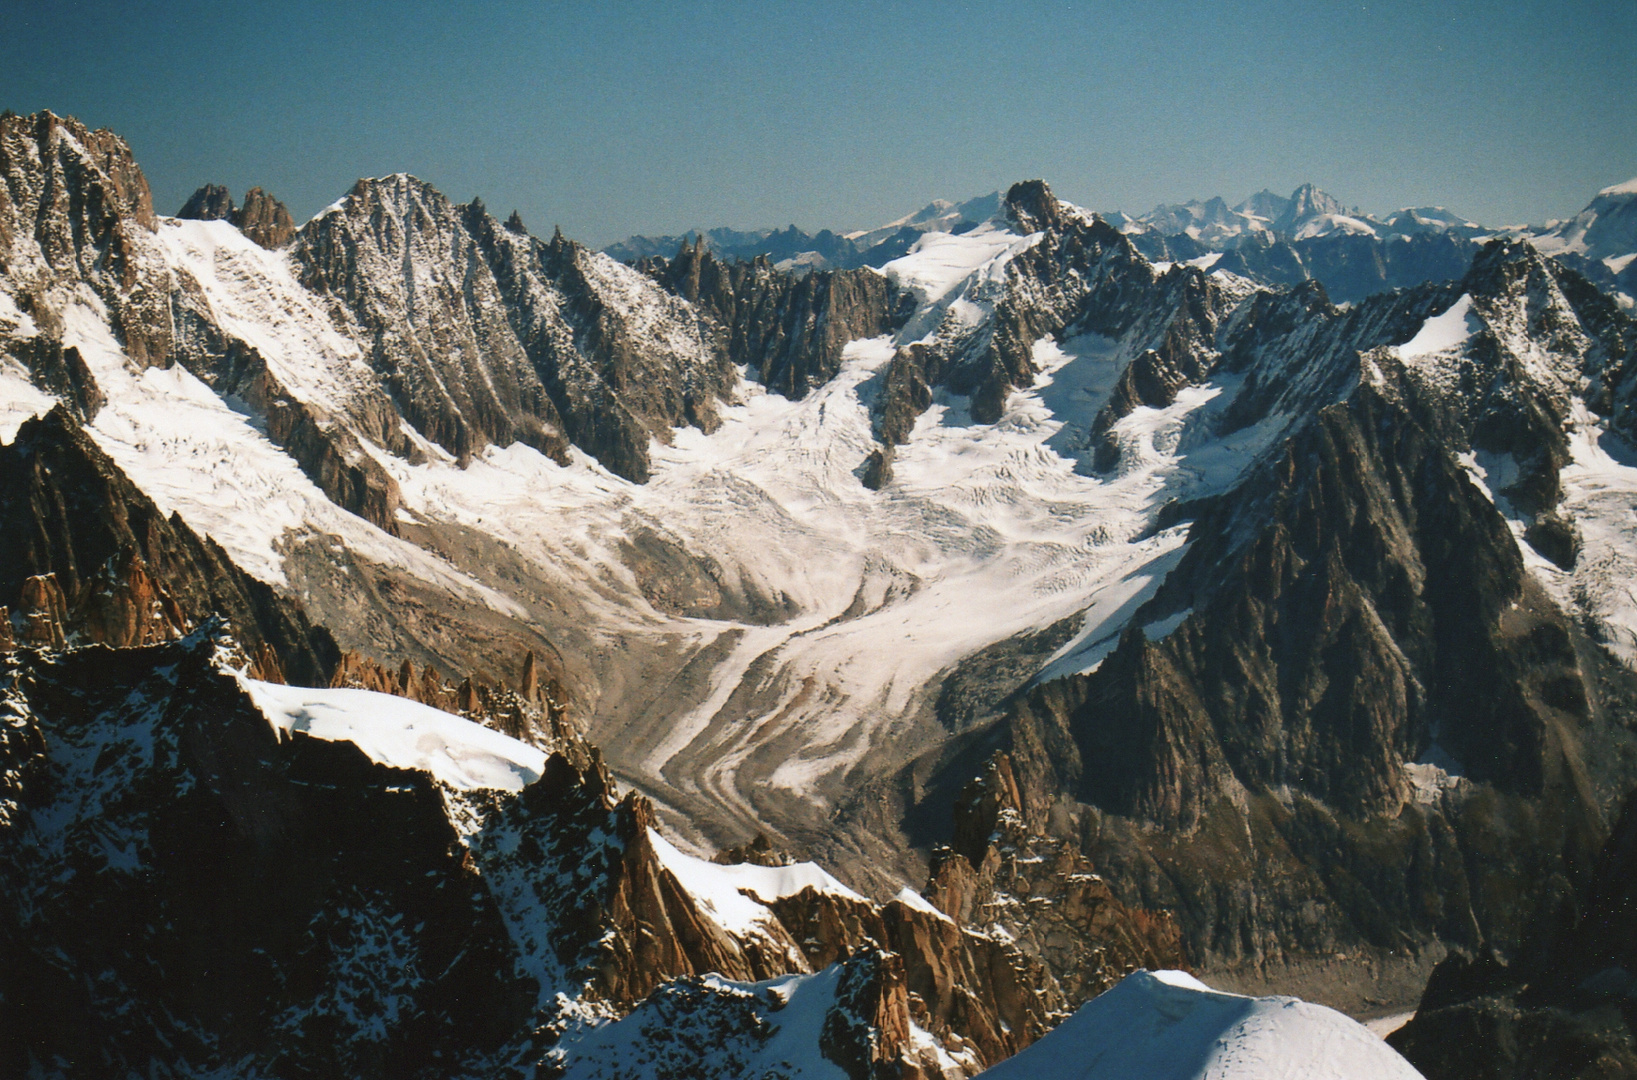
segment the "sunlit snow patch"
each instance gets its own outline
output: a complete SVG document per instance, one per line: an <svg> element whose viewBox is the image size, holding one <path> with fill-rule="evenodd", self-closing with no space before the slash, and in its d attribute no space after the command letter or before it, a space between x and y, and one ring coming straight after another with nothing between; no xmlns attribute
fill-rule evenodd
<svg viewBox="0 0 1637 1080"><path fill-rule="evenodd" d="M1046 1077L1062 1080L1261 1080L1286 1077L1307 1080L1419 1080L1421 1074L1367 1027L1329 1008L1287 997L1248 997L1215 991L1186 973L1140 971L1082 1007L1059 1027L1019 1054L980 1074L986 1080L1018 1080Z"/></svg>
<svg viewBox="0 0 1637 1080"><path fill-rule="evenodd" d="M736 935L744 935L772 922L775 918L765 905L810 887L818 891L862 902L862 898L811 861L776 867L747 864L724 865L706 861L683 853L656 831L649 829L649 838L660 861L677 879L684 889L700 903L723 929Z"/></svg>
<svg viewBox="0 0 1637 1080"><path fill-rule="evenodd" d="M1396 348L1402 358L1409 359L1453 349L1468 340L1475 328L1469 316L1472 299L1469 294L1463 294L1451 307L1441 314L1427 319L1421 328L1411 340Z"/></svg>
<svg viewBox="0 0 1637 1080"><path fill-rule="evenodd" d="M436 779L460 791L485 788L519 791L542 774L547 756L542 751L482 725L405 698L359 689L314 689L273 684L240 676L238 681L251 700L281 734L298 731L322 740L352 742L373 761L393 767L426 771Z"/></svg>

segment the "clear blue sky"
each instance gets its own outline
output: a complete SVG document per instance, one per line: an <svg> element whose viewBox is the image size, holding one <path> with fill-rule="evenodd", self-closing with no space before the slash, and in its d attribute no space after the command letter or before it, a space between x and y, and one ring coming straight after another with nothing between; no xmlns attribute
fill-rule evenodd
<svg viewBox="0 0 1637 1080"><path fill-rule="evenodd" d="M1221 194L1234 201L1265 186L1284 193L1309 180L1369 212L1434 202L1493 225L1573 214L1599 189L1637 174L1637 0L1433 0L1050 3L573 3L275 3L0 0L0 107L71 114L129 139L165 213L205 181L268 188L304 220L364 176L408 170L462 202L478 194L499 214L517 207L537 234L559 223L568 235L599 246L632 233L670 233L722 224L849 228L877 225L938 197L967 198L1027 177L1044 176L1062 196L1093 209L1145 210L1158 202Z"/></svg>

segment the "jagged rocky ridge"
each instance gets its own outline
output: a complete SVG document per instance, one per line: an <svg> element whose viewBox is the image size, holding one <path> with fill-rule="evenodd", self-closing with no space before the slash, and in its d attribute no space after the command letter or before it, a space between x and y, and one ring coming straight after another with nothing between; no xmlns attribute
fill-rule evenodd
<svg viewBox="0 0 1637 1080"><path fill-rule="evenodd" d="M557 235L549 244L489 217L480 203L457 207L426 185L402 175L361 183L334 208L302 227L293 244L292 257L304 285L338 300L356 321L356 335L404 416L420 433L460 458L486 446L521 441L559 458L572 441L620 475L640 482L648 476L648 439L666 441L673 426L689 423L708 431L716 424L716 403L731 392L732 369L709 348L691 311L666 298L636 274Z"/></svg>
<svg viewBox="0 0 1637 1080"><path fill-rule="evenodd" d="M13 652L6 659L0 746L0 1027L7 1071L91 1076L159 1063L176 1073L430 1075L591 1075L607 1064L608 1020L633 1010L677 1011L714 1054L730 1027L752 1050L782 1029L777 993L751 983L804 973L830 989L820 1028L775 1075L802 1075L802 1063L828 1059L850 1077L965 1076L1020 1049L1048 1029L1064 1000L1048 972L1001 936L958 924L923 901L866 902L808 865L747 881L676 852L656 832L651 804L634 792L620 798L596 751L556 718L533 726L539 745L462 743L459 722L308 690L281 732L260 685L230 669L231 643L210 629L161 646ZM1130 971L1133 941L1161 960L1177 960L1165 937L1111 908L1100 927L1112 945L1103 978ZM497 751L516 780L485 788L436 770ZM392 729L417 724L417 754L445 747L422 768L393 766ZM621 1036L625 1053L657 1053L678 1035ZM349 734L325 733L322 718L351 710Z"/></svg>
<svg viewBox="0 0 1637 1080"><path fill-rule="evenodd" d="M1015 697L993 734L1016 773L1023 822L1077 846L1126 902L1175 912L1192 956L1229 969L1365 949L1398 958L1451 944L1517 955L1535 927L1572 917L1587 897L1593 860L1616 801L1633 783L1632 672L1599 644L1596 613L1545 587L1527 559L1573 567L1580 536L1562 504L1576 408L1594 410L1613 433L1628 430L1633 324L1605 294L1523 244L1493 242L1459 284L1420 287L1338 312L1316 286L1248 299L1207 339L1194 378L1231 379L1235 394L1213 419L1216 432L1279 433L1233 489L1201 501L1167 507L1158 525L1190 521L1186 553L1093 672L1033 685Z"/></svg>
<svg viewBox="0 0 1637 1080"><path fill-rule="evenodd" d="M269 249L278 249L288 243L294 235L296 227L287 207L257 186L246 193L243 207L235 206L226 187L208 183L196 191L176 214L178 218L209 221L214 220L229 221L260 246Z"/></svg>
<svg viewBox="0 0 1637 1080"><path fill-rule="evenodd" d="M14 604L11 620L0 619L0 635L33 646L61 647L69 640L124 648L179 638L215 615L229 620L262 678L323 686L337 667L340 653L327 630L311 625L301 607L239 569L213 540L201 539L179 516L167 517L105 456L64 407L58 406L42 418L25 422L11 443L0 448L0 595Z"/></svg>
<svg viewBox="0 0 1637 1080"><path fill-rule="evenodd" d="M971 418L983 424L997 421L1011 391L1032 386L1040 372L1033 353L1036 341L1090 333L1121 342L1133 354L1083 440L1098 447L1097 466L1105 471L1117 464L1118 450L1109 433L1117 421L1139 406L1170 406L1181 387L1202 380L1217 325L1241 295L1196 268L1174 267L1161 272L1140 255L1126 238L1106 222L1059 203L1042 181L1014 185L1003 204L1010 225L1021 235L1037 234L1040 238L1010 259L1000 282L985 283L972 298L991 309L987 319L974 323L952 304L924 339L899 349L883 373L876 430L885 446L907 442L917 418L932 405L934 386L970 399Z"/></svg>
<svg viewBox="0 0 1637 1080"><path fill-rule="evenodd" d="M845 345L856 340L875 337L898 330L913 311L913 303L887 279L869 270L825 270L797 278L777 271L764 259L724 263L699 242L680 249L674 259L648 258L636 266L715 321L728 357L755 370L760 382L786 397L799 398L838 374Z"/></svg>

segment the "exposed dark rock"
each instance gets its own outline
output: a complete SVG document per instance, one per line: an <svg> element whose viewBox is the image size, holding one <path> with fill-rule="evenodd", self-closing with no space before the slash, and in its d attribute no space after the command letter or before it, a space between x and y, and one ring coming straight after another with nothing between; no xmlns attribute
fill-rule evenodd
<svg viewBox="0 0 1637 1080"><path fill-rule="evenodd" d="M867 488L878 491L888 486L892 482L895 451L893 444L887 443L873 448L859 470L860 482Z"/></svg>
<svg viewBox="0 0 1637 1080"><path fill-rule="evenodd" d="M207 184L197 190L176 214L179 218L208 221L223 220L230 222L258 245L271 250L281 248L291 240L296 230L295 224L287 208L259 187L253 187L246 193L243 206L235 206L227 188L221 185Z"/></svg>
<svg viewBox="0 0 1637 1080"><path fill-rule="evenodd" d="M1015 184L1002 207L1015 228L1024 233L1042 232L1039 241L1009 259L1003 282L995 287L993 316L975 331L956 321L940 328L932 344L913 345L899 352L883 375L883 389L876 404L878 436L887 442L902 442L931 401L931 387L940 386L968 399L971 418L982 424L999 420L1011 391L1035 384L1034 346L1039 339L1089 332L1162 353L1139 366L1094 425L1099 438L1147 394L1157 400L1210 372L1215 360L1214 337L1231 304L1215 280L1193 267L1176 267L1160 276L1125 236L1103 220L1065 209L1041 181ZM1111 442L1102 452L1100 464L1111 468L1119 452Z"/></svg>
<svg viewBox="0 0 1637 1080"><path fill-rule="evenodd" d="M473 675L456 685L448 682L430 665L417 673L412 661L405 659L395 672L368 657L350 651L342 653L330 682L331 687L361 689L404 697L449 712L460 714L525 742L561 743L579 737L568 712L568 697L556 676L549 676L542 686L532 650L529 654L527 672L533 675L532 692L519 692L508 687L494 686Z"/></svg>
<svg viewBox="0 0 1637 1080"><path fill-rule="evenodd" d="M1607 808L1607 792L1628 786L1630 733L1621 720L1634 680L1531 582L1506 522L1453 456L1472 447L1519 462L1519 482L1505 491L1512 506L1551 506L1572 373L1598 371L1611 387L1605 409L1623 416L1629 329L1596 292L1526 249L1489 247L1465 281L1333 309L1316 283L1283 295L1254 296L1220 326L1218 366L1246 376L1221 422L1226 429L1288 415L1292 434L1230 491L1171 516L1194 521L1185 557L1094 673L1030 687L1016 697L1000 730L1016 774L1023 828L1064 842L1091 862L1121 903L1174 913L1191 959L1221 968L1364 949L1388 958L1461 945L1518 957L1531 931L1583 897ZM1464 292L1484 321L1458 355L1404 365L1383 345L1405 341ZM1529 538L1562 559L1573 558L1573 529L1542 509ZM1516 341L1553 339L1553 365L1523 364ZM957 838L975 848L966 808L957 800ZM1132 397L1140 401L1144 371L1127 369ZM932 776L916 789L948 793L946 781ZM1462 775L1442 777L1427 761L1428 755ZM1158 641L1141 627L1168 624Z"/></svg>
<svg viewBox="0 0 1637 1080"><path fill-rule="evenodd" d="M499 290L460 222L456 208L427 185L403 176L359 182L340 208L304 225L292 249L305 285L340 300L370 343L370 357L400 412L421 433L462 459L492 443L505 445L521 440L561 456L560 420L509 324Z"/></svg>
<svg viewBox="0 0 1637 1080"><path fill-rule="evenodd" d="M1036 179L1013 184L1005 196L1005 211L1021 233L1025 234L1052 229L1060 229L1064 223L1064 214L1060 204L1044 181Z"/></svg>
<svg viewBox="0 0 1637 1080"><path fill-rule="evenodd" d="M227 188L222 185L206 184L195 191L176 214L177 218L207 221L223 220L232 221L237 213L237 209Z"/></svg>
<svg viewBox="0 0 1637 1080"><path fill-rule="evenodd" d="M17 603L18 614L22 624L18 636L22 644L49 649L60 649L66 644L67 604L54 574L32 576L24 580Z"/></svg>
<svg viewBox="0 0 1637 1080"><path fill-rule="evenodd" d="M272 250L284 247L294 236L297 228L286 206L258 187L253 187L246 193L243 206L234 213L233 222L248 237L260 246Z"/></svg>
<svg viewBox="0 0 1637 1080"><path fill-rule="evenodd" d="M744 844L719 851L711 860L724 865L749 864L772 867L789 865L797 861L789 853L775 847L767 835L759 831L752 839Z"/></svg>
<svg viewBox="0 0 1637 1080"><path fill-rule="evenodd" d="M44 112L28 117L8 115L0 125L0 265L22 295L37 296L57 285L80 281L90 286L108 309L112 327L130 359L139 367L166 366L171 346L167 270L151 236L156 226L149 189L125 142L109 131L90 131L77 121Z"/></svg>
<svg viewBox="0 0 1637 1080"><path fill-rule="evenodd" d="M146 649L87 649L56 658L22 655L6 670L6 723L0 723L0 804L7 808L0 830L0 1030L4 1072L24 1073L24 1062L51 1061L67 1077L163 1067L186 1071L255 1066L284 1075L443 1075L448 1061L505 1042L533 1009L533 988L510 969L508 935L428 776L372 764L351 744L281 738L210 659L216 646L207 638Z"/></svg>
<svg viewBox="0 0 1637 1080"><path fill-rule="evenodd" d="M42 336L15 343L10 350L22 359L30 371L31 379L37 387L63 401L83 423L91 423L106 400L78 349L72 346L65 348L56 340Z"/></svg>
<svg viewBox="0 0 1637 1080"><path fill-rule="evenodd" d="M292 247L305 283L337 299L357 325L397 410L427 437L463 460L488 445L522 441L563 462L572 441L613 471L638 483L647 479L649 440L669 441L672 428L685 423L714 431L718 401L730 399L737 372L704 335L695 312L633 272L559 237L548 244L494 221L478 203L458 208L419 180L400 176L360 183L338 209L305 225Z"/></svg>
<svg viewBox="0 0 1637 1080"><path fill-rule="evenodd" d="M1267 231L1253 231L1243 236L1214 262L1212 269L1234 274L1275 287L1292 287L1310 279L1311 275L1303 262L1300 254L1288 241L1282 240Z"/></svg>
<svg viewBox="0 0 1637 1080"><path fill-rule="evenodd" d="M648 477L648 438L669 442L672 429L687 423L709 434L719 426L718 402L730 399L738 376L733 364L709 338L695 311L656 288L647 291L647 281L576 244L558 235L536 252L542 269L565 299L564 309L578 354L551 353L548 382L572 438L616 472L640 482ZM627 311L620 288L642 289L640 304L648 305L648 312ZM543 367L543 354L531 346L530 355Z"/></svg>
<svg viewBox="0 0 1637 1080"><path fill-rule="evenodd" d="M1049 1030L1059 1016L1064 998L1043 964L989 933L987 925L967 925L897 900L879 906L807 890L775 902L773 909L792 939L800 942L808 962L815 969L880 949L892 957L888 986L888 999L903 993L902 1005L887 1001L887 1008L906 1008L917 1024L952 1048L970 1047L984 1063L993 1063L1019 1051ZM897 1022L888 1020L889 1031Z"/></svg>
<svg viewBox="0 0 1637 1080"><path fill-rule="evenodd" d="M1581 548L1581 537L1573 522L1555 513L1548 512L1539 516L1525 531L1525 540L1540 554L1564 570L1572 570L1578 558Z"/></svg>
<svg viewBox="0 0 1637 1080"><path fill-rule="evenodd" d="M532 702L539 700L541 693L538 664L535 652L530 649L526 654L519 683L519 692L525 701Z"/></svg>
<svg viewBox="0 0 1637 1080"><path fill-rule="evenodd" d="M765 258L747 262L721 262L698 242L680 249L673 260L647 259L638 266L670 291L697 307L718 324L721 346L733 363L755 368L763 384L789 398L798 399L837 374L844 346L852 340L874 337L898 328L910 312L910 305L882 275L866 269L817 272L798 277L776 271Z"/></svg>
<svg viewBox="0 0 1637 1080"><path fill-rule="evenodd" d="M1537 923L1515 962L1508 963L1492 950L1451 954L1433 973L1414 1018L1389 1039L1430 1080L1528 1080L1560 1077L1581 1080L1637 1074L1637 1035L1631 1003L1637 982L1630 972L1637 964L1637 799L1630 798L1602 850L1590 888L1583 895L1583 908L1566 907L1558 919Z"/></svg>
<svg viewBox="0 0 1637 1080"><path fill-rule="evenodd" d="M19 597L28 578L50 575L63 596L67 630L85 629L92 637L118 645L134 644L197 625L213 613L225 617L251 655L266 645L288 678L303 685L326 685L339 654L327 631L311 626L299 606L237 568L213 541L200 539L178 516L168 519L120 472L60 406L42 418L26 421L12 444L0 448L0 518L9 525L0 535L0 597ZM152 612L140 610L150 601L158 602L167 628L163 633L153 628Z"/></svg>
<svg viewBox="0 0 1637 1080"><path fill-rule="evenodd" d="M911 1051L909 1002L901 958L892 953L876 952L848 960L843 969L834 1008L826 1015L819 1040L822 1056L840 1066L850 1080L919 1080L929 1074L918 1062L903 1060ZM935 1058L927 1064L936 1070Z"/></svg>
<svg viewBox="0 0 1637 1080"><path fill-rule="evenodd" d="M899 350L883 371L882 388L876 402L875 431L885 446L902 445L908 442L917 418L932 405L931 385L941 380L944 365L943 358L933 346L917 343Z"/></svg>
<svg viewBox="0 0 1637 1080"><path fill-rule="evenodd" d="M266 435L286 452L331 501L391 534L398 534L400 495L396 482L360 444L359 434L383 447L407 457L416 451L403 433L390 397L372 388L357 390L349 397L346 416L332 416L291 394L270 371L266 360L252 344L231 335L219 325L206 298L186 274L178 274L173 292L174 358L218 394L243 403L262 419Z"/></svg>
<svg viewBox="0 0 1637 1080"><path fill-rule="evenodd" d="M962 925L1004 928L1021 950L1051 971L1069 1009L1105 991L1133 970L1187 968L1179 927L1169 914L1132 908L1122 903L1073 843L1030 832L1022 819L1023 797L1006 754L998 753L986 763L985 772L968 783L954 806L955 834L952 847L935 852L927 897Z"/></svg>
<svg viewBox="0 0 1637 1080"><path fill-rule="evenodd" d="M1476 242L1452 235L1439 233L1384 239L1347 232L1295 241L1294 246L1308 275L1324 284L1329 295L1340 302L1358 302L1369 295L1434 282L1458 280L1466 274L1477 249Z"/></svg>

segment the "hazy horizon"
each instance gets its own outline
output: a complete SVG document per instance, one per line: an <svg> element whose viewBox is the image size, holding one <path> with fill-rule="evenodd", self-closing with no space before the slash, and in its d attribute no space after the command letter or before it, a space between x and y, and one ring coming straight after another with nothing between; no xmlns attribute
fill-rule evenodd
<svg viewBox="0 0 1637 1080"><path fill-rule="evenodd" d="M158 211L172 214L201 183L267 188L302 221L344 194L358 177L412 172L459 202L478 196L498 214L519 209L531 230L603 246L634 234L669 235L713 227L871 229L940 198L959 201L1042 176L1062 197L1093 210L1144 213L1158 204L1222 195L1232 204L1265 187L1283 195L1308 181L1368 213L1435 204L1494 227L1572 216L1602 188L1637 176L1637 87L1627 74L1637 47L1637 4L1344 3L1324 7L1273 0L1236 4L963 4L599 5L346 3L314 10L287 1L240 9L194 3L20 2L0 50L0 105L24 114L45 108L124 135L149 177Z"/></svg>

